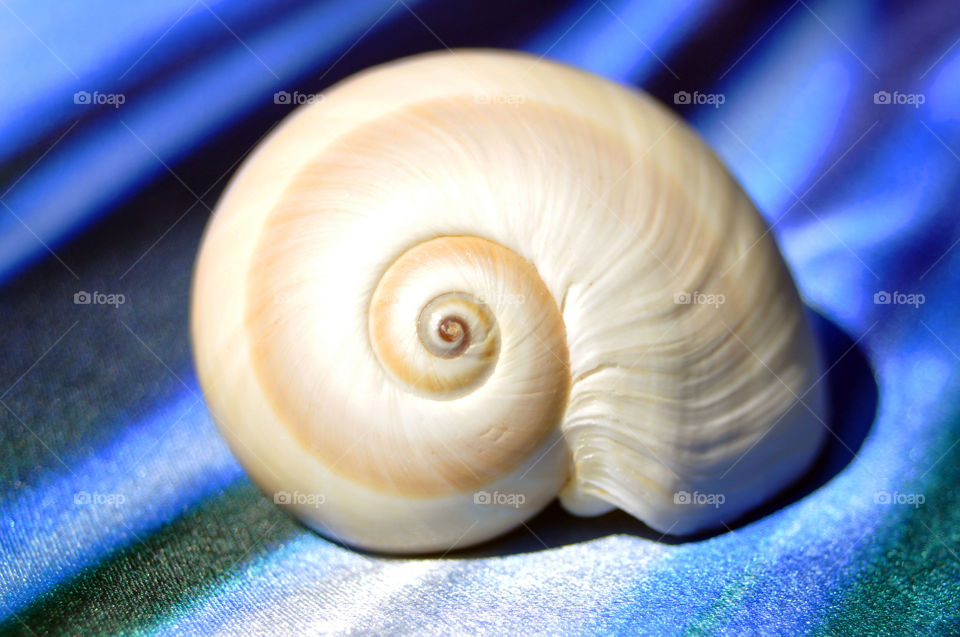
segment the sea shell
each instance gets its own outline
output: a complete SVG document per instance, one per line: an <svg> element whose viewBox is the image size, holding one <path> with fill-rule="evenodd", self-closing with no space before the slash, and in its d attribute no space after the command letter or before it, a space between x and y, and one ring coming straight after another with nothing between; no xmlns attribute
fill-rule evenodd
<svg viewBox="0 0 960 637"><path fill-rule="evenodd" d="M440 551L475 544L517 527L557 497L575 515L596 515L620 507L662 533L684 535L728 523L790 484L813 462L826 432L819 355L796 290L768 228L750 201L703 142L672 113L644 94L569 67L515 52L459 51L415 56L358 73L292 114L245 162L225 192L204 235L192 290L192 336L199 379L215 422L252 479L308 526L351 545L386 552Z"/></svg>

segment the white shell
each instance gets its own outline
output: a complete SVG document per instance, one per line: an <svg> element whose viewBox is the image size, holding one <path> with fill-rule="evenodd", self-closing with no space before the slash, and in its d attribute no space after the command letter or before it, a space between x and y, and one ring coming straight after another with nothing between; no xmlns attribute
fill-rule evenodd
<svg viewBox="0 0 960 637"><path fill-rule="evenodd" d="M252 479L311 527L349 544L380 551L417 552L467 546L509 531L557 497L574 514L594 515L619 507L661 532L684 535L731 521L797 479L814 459L825 433L818 353L792 280L759 213L710 151L678 118L645 95L592 75L522 54L462 51L422 55L374 68L341 82L320 101L300 108L260 146L234 177L206 231L195 271L191 331L199 377L214 419Z"/></svg>

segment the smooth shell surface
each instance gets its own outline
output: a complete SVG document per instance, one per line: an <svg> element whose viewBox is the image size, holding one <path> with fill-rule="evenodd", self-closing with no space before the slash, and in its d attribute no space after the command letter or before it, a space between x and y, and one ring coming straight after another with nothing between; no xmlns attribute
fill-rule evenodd
<svg viewBox="0 0 960 637"><path fill-rule="evenodd" d="M253 480L306 523L338 541L381 551L432 551L467 546L511 530L558 496L571 512L590 516L620 507L663 533L687 534L731 520L788 485L810 465L826 432L818 355L797 292L767 228L752 204L705 145L679 119L645 95L577 70L521 54L463 51L422 55L371 69L337 84L321 102L301 107L270 135L235 175L205 233L192 290L192 335L199 378L216 423Z"/></svg>

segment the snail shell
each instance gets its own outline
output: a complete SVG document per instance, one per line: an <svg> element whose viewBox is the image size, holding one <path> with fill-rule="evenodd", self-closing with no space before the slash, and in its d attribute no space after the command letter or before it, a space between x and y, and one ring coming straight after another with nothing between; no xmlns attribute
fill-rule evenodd
<svg viewBox="0 0 960 637"><path fill-rule="evenodd" d="M253 480L305 523L330 537L364 548L393 552L435 551L481 542L516 527L555 498L576 515L598 515L618 506L662 533L689 534L733 519L785 487L810 465L824 437L820 361L796 289L762 218L712 153L678 118L645 95L584 72L521 54L481 51L425 54L367 70L339 84L320 101L300 108L265 140L234 177L205 232L192 290L192 336L199 379L216 423Z"/></svg>

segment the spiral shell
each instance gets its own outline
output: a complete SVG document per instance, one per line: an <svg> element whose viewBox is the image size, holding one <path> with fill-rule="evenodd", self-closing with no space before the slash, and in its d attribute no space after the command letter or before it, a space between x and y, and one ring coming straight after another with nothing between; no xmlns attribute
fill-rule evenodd
<svg viewBox="0 0 960 637"><path fill-rule="evenodd" d="M516 527L556 497L574 514L594 515L620 507L659 531L685 535L735 518L786 486L809 466L825 435L818 355L796 289L762 218L707 147L678 119L647 96L580 71L513 52L459 51L418 56L368 70L338 84L322 101L301 107L258 148L231 181L206 231L196 267L192 297L192 335L199 379L216 423L253 480L307 524L331 537L367 549L403 552L442 550L481 542ZM722 499L683 498L684 493L722 494Z"/></svg>

